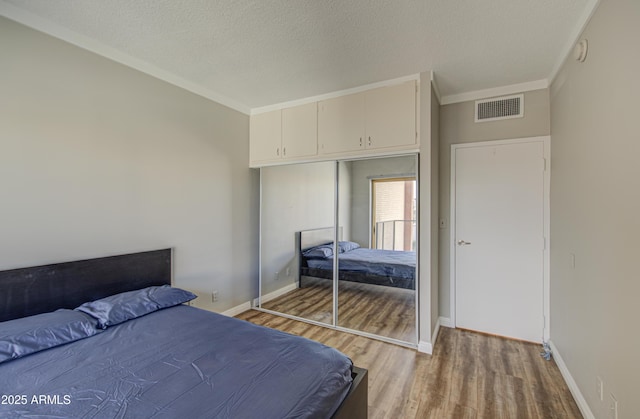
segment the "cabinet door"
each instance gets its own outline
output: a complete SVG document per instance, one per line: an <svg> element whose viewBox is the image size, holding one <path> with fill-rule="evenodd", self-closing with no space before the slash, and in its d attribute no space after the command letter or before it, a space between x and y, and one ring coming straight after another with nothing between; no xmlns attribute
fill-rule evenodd
<svg viewBox="0 0 640 419"><path fill-rule="evenodd" d="M364 101L365 97L364 93L359 93L335 98L319 102L318 121L318 141L321 154L331 154L362 150L364 147Z"/></svg>
<svg viewBox="0 0 640 419"><path fill-rule="evenodd" d="M308 157L317 155L318 144L317 131L317 123L318 119L317 110L317 102L302 105L282 110L282 158L291 158Z"/></svg>
<svg viewBox="0 0 640 419"><path fill-rule="evenodd" d="M366 92L365 105L366 125L366 146L370 149L388 148L416 144L417 139L416 132L416 85L415 80L397 85L373 89Z"/></svg>
<svg viewBox="0 0 640 419"><path fill-rule="evenodd" d="M281 137L282 131L281 122L281 110L280 110L250 116L250 163L257 162L275 160L280 159L281 151Z"/></svg>

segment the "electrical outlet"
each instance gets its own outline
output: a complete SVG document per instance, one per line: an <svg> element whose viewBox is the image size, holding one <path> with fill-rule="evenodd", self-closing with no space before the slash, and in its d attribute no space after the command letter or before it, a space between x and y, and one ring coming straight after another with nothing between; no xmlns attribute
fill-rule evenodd
<svg viewBox="0 0 640 419"><path fill-rule="evenodd" d="M609 419L618 419L618 404L617 400L612 393L609 396Z"/></svg>
<svg viewBox="0 0 640 419"><path fill-rule="evenodd" d="M216 290L215 289L212 293L212 302L217 302L218 300L218 291Z"/></svg>
<svg viewBox="0 0 640 419"><path fill-rule="evenodd" d="M604 400L604 388L602 379L598 376L596 378L596 393L598 397L601 402Z"/></svg>

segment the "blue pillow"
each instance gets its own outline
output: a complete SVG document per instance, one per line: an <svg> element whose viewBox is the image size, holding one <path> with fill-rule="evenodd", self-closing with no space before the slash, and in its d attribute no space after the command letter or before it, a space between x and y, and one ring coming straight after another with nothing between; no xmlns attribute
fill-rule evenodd
<svg viewBox="0 0 640 419"><path fill-rule="evenodd" d="M344 253L355 249L360 248L360 245L357 243L349 241L339 241L338 245L339 251L339 253Z"/></svg>
<svg viewBox="0 0 640 419"><path fill-rule="evenodd" d="M22 318L8 321L0 322L0 363L43 350L81 339L94 335L99 332L96 328L96 321L86 314L71 310L62 309L57 311Z"/></svg>
<svg viewBox="0 0 640 419"><path fill-rule="evenodd" d="M328 243L330 244L325 244L317 246L307 249L302 252L303 256L310 258L327 258L333 256L333 243Z"/></svg>
<svg viewBox="0 0 640 419"><path fill-rule="evenodd" d="M167 307L173 306L187 302L196 298L193 293L177 288L173 288L168 285L151 287L142 289L118 294L91 302L85 303L75 309L90 315L98 320L98 327L103 328L121 323Z"/></svg>

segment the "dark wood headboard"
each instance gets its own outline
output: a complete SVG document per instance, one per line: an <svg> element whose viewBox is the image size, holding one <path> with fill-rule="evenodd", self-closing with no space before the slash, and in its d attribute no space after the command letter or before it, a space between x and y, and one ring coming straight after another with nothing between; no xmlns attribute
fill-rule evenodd
<svg viewBox="0 0 640 419"><path fill-rule="evenodd" d="M0 271L0 321L4 321L52 311L62 308L72 309L86 302L123 292L144 288L149 286L172 285L172 248L145 252L98 258L4 271Z"/></svg>

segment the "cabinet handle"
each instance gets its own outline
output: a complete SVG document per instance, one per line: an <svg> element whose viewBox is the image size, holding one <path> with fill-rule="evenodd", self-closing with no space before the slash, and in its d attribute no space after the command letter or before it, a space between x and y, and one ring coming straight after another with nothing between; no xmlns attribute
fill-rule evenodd
<svg viewBox="0 0 640 419"><path fill-rule="evenodd" d="M286 156L286 148L283 148L283 156Z"/></svg>
<svg viewBox="0 0 640 419"><path fill-rule="evenodd" d="M361 148L363 144L362 141L362 137L360 137L360 143L359 144Z"/></svg>
<svg viewBox="0 0 640 419"><path fill-rule="evenodd" d="M278 156L280 156L280 151L279 146L276 150L277 157Z"/></svg>
<svg viewBox="0 0 640 419"><path fill-rule="evenodd" d="M371 146L372 142L371 143L371 138L369 135L368 140L368 146Z"/></svg>

